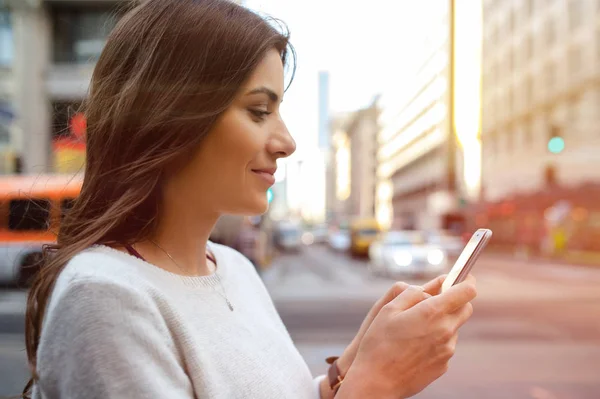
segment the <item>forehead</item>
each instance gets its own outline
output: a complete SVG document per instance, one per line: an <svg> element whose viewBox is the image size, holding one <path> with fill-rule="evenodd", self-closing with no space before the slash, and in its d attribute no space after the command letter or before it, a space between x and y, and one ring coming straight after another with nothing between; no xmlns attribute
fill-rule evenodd
<svg viewBox="0 0 600 399"><path fill-rule="evenodd" d="M246 88L251 90L258 86L263 86L272 90L282 98L284 89L284 69L280 54L276 49L271 49L265 56L257 66L249 78L246 84Z"/></svg>

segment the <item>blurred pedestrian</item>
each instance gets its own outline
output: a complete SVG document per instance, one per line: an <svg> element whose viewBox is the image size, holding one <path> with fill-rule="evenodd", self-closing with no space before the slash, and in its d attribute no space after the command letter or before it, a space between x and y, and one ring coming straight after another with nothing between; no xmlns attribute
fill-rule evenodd
<svg viewBox="0 0 600 399"><path fill-rule="evenodd" d="M264 213L268 206L266 192L273 183L277 160L293 153L296 146L281 118L279 106L284 94L284 67L290 59L288 36L254 13L228 0L146 0L123 17L110 35L94 70L85 111L88 123L85 175L81 193L62 223L56 244L46 247L44 263L30 290L26 315L26 347L33 378L24 393L35 398L168 398L172 399L211 398L330 398L337 392L336 398L405 398L417 393L445 372L455 348L458 328L470 317L475 290L472 278L437 296L442 278L421 289L398 283L372 308L356 337L336 361L331 359L330 376L313 378L292 341L253 265L237 251L208 241L211 230L222 214L254 215Z"/></svg>
<svg viewBox="0 0 600 399"><path fill-rule="evenodd" d="M237 250L243 255L252 263L260 275L261 269L260 263L262 258L261 255L261 247L263 242L260 229L251 222L249 218L245 218L239 233L237 243Z"/></svg>

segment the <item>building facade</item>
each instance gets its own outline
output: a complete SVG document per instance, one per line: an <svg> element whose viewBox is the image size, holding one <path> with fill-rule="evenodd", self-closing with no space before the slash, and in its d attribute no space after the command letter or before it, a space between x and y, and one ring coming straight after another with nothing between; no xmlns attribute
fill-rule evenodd
<svg viewBox="0 0 600 399"><path fill-rule="evenodd" d="M68 138L82 133L85 125L78 114L78 110L87 92L95 61L101 52L108 34L115 25L123 11L124 1L51 1L30 1L10 0L3 3L0 27L1 62L0 69L0 98L4 108L9 109L12 115L11 121L2 124L9 133L1 144L3 161L0 165L3 173L36 173L52 171L70 171L80 169L83 160L81 148L64 148Z"/></svg>
<svg viewBox="0 0 600 399"><path fill-rule="evenodd" d="M546 254L554 253L559 247L572 253L600 250L600 205L597 200L600 189L600 48L600 1L558 0L545 2L529 0L507 2L487 0L484 4L483 63L483 109L482 128L483 150L483 188L481 202L476 211L478 220L494 229L496 244ZM559 245L556 237L564 237Z"/></svg>
<svg viewBox="0 0 600 399"><path fill-rule="evenodd" d="M509 2L488 0L484 4L483 65L483 116L482 120L484 201L497 202L522 194L530 194L560 186L579 186L600 181L600 56L600 1L565 0L545 1L522 0Z"/></svg>
<svg viewBox="0 0 600 399"><path fill-rule="evenodd" d="M351 217L366 218L375 218L376 167L377 169L377 161L376 154L377 152L378 110L375 102L372 106L358 111L354 114L346 129L349 138L350 168L350 190L347 211Z"/></svg>
<svg viewBox="0 0 600 399"><path fill-rule="evenodd" d="M398 86L393 87L380 98L381 109L378 158L377 219L385 226L400 229L461 229L464 224L463 205L479 184L477 176L481 151L479 145L479 69L477 30L481 22L476 1L471 3L442 0L427 1L430 10L422 18L421 30L415 32L415 39L424 43L414 55L418 63L417 73Z"/></svg>
<svg viewBox="0 0 600 399"><path fill-rule="evenodd" d="M331 125L332 135L332 145L330 153L331 165L327 172L328 182L327 188L328 208L331 215L330 219L334 224L346 222L354 218L375 218L375 205L377 157L378 108L375 101L371 106L357 111L337 115L332 121Z"/></svg>
<svg viewBox="0 0 600 399"><path fill-rule="evenodd" d="M82 168L84 157L84 146L81 137L85 130L85 123L78 111L86 95L96 59L100 54L109 33L126 10L129 0L0 0L0 173L74 172ZM240 5L244 0L233 0Z"/></svg>

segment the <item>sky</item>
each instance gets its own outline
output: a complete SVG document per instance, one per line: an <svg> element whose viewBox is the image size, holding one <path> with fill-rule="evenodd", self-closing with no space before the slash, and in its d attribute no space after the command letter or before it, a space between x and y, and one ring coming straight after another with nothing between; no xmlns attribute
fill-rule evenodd
<svg viewBox="0 0 600 399"><path fill-rule="evenodd" d="M419 14L426 10L425 4L442 0L373 0L367 1L327 0L246 0L243 5L254 10L284 20L291 33L291 41L297 52L297 68L295 80L283 99L282 114L298 146L296 157L304 158L316 150L318 126L318 71L325 70L330 71L330 109L332 114L359 109L370 104L376 94L391 90L400 90L414 72L416 65L411 53L418 50L419 43L414 34L419 28Z"/></svg>

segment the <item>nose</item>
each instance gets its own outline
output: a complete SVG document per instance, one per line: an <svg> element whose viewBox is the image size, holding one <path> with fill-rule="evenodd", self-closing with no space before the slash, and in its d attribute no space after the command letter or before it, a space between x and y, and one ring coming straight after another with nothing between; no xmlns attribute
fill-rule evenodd
<svg viewBox="0 0 600 399"><path fill-rule="evenodd" d="M294 153L296 149L296 143L295 141L289 132L284 122L281 120L271 137L267 144L267 151L272 154L277 158L283 158L288 157Z"/></svg>

